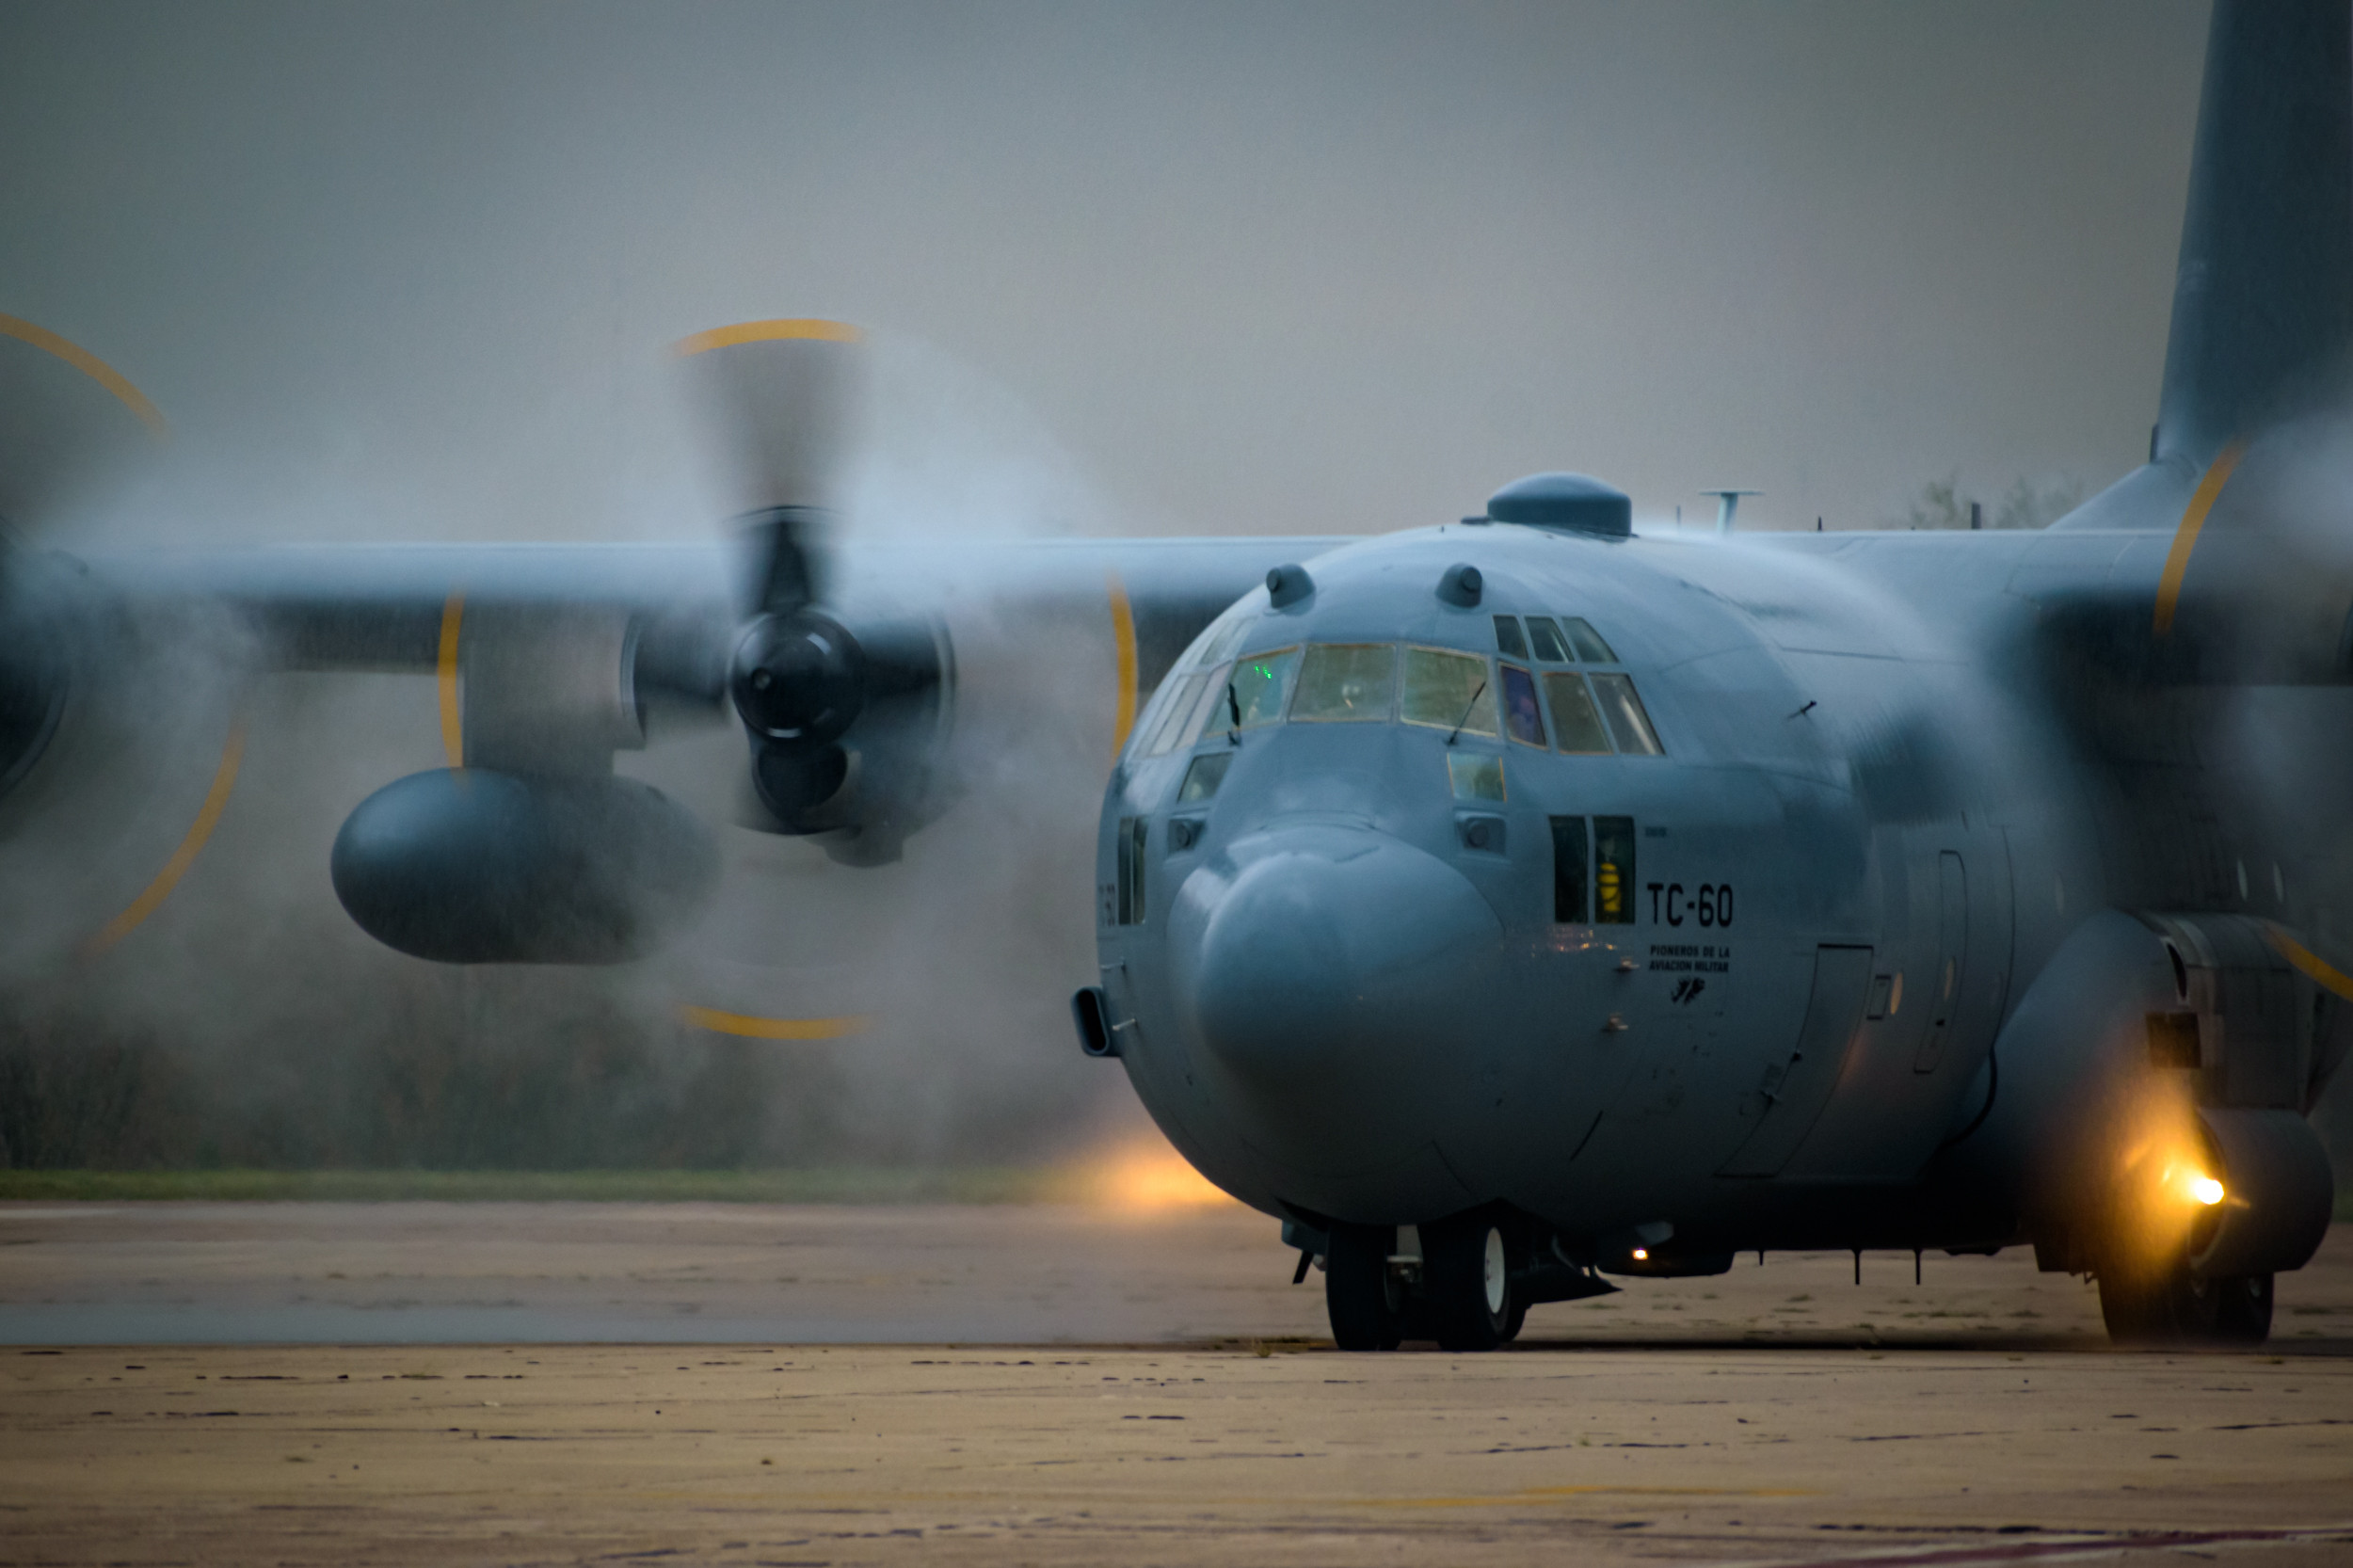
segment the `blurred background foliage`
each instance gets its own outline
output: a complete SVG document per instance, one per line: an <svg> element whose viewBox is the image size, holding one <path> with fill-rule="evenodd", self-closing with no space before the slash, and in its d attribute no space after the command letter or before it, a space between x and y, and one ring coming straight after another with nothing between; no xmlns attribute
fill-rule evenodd
<svg viewBox="0 0 2353 1568"><path fill-rule="evenodd" d="M1962 488L1958 470L1925 484L1904 515L1889 526L1911 530L1969 530L1974 525L1990 530L2038 530L2046 527L2080 504L2087 498L2087 488L2080 480L2063 477L2039 482L2021 477L1992 503Z"/></svg>
<svg viewBox="0 0 2353 1568"><path fill-rule="evenodd" d="M185 1169L409 1168L453 1170L720 1169L815 1163L893 1152L842 1124L827 1056L678 1027L663 1028L591 991L548 1000L551 1012L520 1020L500 1005L471 1020L416 1006L391 1009L375 1026L311 1036L264 1035L232 1052L172 1041L155 1026L98 1025L70 1010L0 1019L0 1164L19 1168Z"/></svg>

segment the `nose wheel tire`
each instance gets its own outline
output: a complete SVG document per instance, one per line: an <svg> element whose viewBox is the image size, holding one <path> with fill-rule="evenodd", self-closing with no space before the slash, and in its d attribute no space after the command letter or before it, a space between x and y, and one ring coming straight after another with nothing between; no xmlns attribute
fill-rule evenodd
<svg viewBox="0 0 2353 1568"><path fill-rule="evenodd" d="M1440 1347L1450 1352L1492 1351L1516 1334L1520 1318L1511 1290L1509 1248L1500 1226L1486 1218L1471 1215L1424 1226L1421 1230L1424 1252L1423 1306Z"/></svg>
<svg viewBox="0 0 2353 1568"><path fill-rule="evenodd" d="M1395 1350L1402 1336L1404 1304L1401 1286L1387 1261L1394 1240L1394 1228L1341 1224L1332 1228L1326 1262L1325 1288L1329 1320L1337 1347L1343 1352L1375 1352Z"/></svg>
<svg viewBox="0 0 2353 1568"><path fill-rule="evenodd" d="M2114 1271L2098 1276L2103 1319L2112 1340L2119 1344L2142 1346L2254 1345L2263 1343L2270 1332L2273 1305L2273 1277L2269 1274L2209 1279L2201 1278L2183 1262L2160 1272Z"/></svg>

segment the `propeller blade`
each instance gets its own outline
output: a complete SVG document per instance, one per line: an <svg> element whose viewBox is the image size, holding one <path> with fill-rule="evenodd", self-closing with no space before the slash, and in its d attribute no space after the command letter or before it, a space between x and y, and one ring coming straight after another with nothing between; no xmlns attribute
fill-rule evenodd
<svg viewBox="0 0 2353 1568"><path fill-rule="evenodd" d="M83 347L34 323L0 312L0 531L36 535L78 493L165 441L168 429L153 404L118 372Z"/></svg>
<svg viewBox="0 0 2353 1568"><path fill-rule="evenodd" d="M747 612L786 614L820 597L813 538L825 520L840 509L840 490L851 441L862 333L855 327L824 320L786 319L743 323L697 334L678 345L680 356L692 360L732 504L751 545L752 564L745 580Z"/></svg>
<svg viewBox="0 0 2353 1568"><path fill-rule="evenodd" d="M928 789L930 751L938 735L949 656L931 625L854 615L827 601L815 555L827 521L840 509L860 370L858 329L833 322L802 319L745 323L700 334L679 344L693 368L751 552L742 616L728 665L728 692L750 743L752 781L760 809L752 825L791 834L840 832L848 853L874 862L893 857Z"/></svg>

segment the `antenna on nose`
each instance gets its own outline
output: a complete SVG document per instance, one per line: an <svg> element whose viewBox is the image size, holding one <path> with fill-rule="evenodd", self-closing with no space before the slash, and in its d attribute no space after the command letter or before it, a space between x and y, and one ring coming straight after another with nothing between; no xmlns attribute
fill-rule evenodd
<svg viewBox="0 0 2353 1568"><path fill-rule="evenodd" d="M1457 724L1448 737L1446 744L1450 747L1454 745L1464 727L1474 711L1480 698L1483 694L1487 682L1483 677L1472 693Z"/></svg>

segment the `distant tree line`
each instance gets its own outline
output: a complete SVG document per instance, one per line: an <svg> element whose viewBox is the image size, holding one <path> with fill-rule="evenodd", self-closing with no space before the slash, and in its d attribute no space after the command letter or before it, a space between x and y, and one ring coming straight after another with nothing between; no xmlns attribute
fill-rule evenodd
<svg viewBox="0 0 2353 1568"><path fill-rule="evenodd" d="M823 1060L680 1027L660 1027L592 1000L528 1018L506 1007L475 1017L408 1016L370 1032L247 1040L230 1053L61 1011L0 1018L0 1167L95 1169L312 1168L538 1169L778 1167L869 1155L839 1119Z"/></svg>
<svg viewBox="0 0 2353 1568"><path fill-rule="evenodd" d="M1968 530L1972 525L1973 508L1982 529L2040 530L2082 504L2087 488L2080 480L2061 478L2041 486L2021 476L1993 504L1962 490L1957 471L1925 484L1906 513L1894 526L1916 530L1947 529Z"/></svg>

